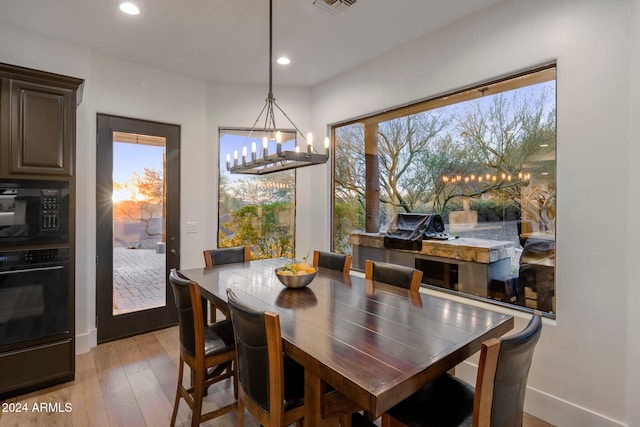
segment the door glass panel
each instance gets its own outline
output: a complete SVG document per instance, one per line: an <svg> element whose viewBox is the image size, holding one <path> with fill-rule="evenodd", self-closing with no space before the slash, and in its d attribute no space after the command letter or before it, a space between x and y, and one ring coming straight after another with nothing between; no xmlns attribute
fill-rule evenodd
<svg viewBox="0 0 640 427"><path fill-rule="evenodd" d="M119 132L114 132L113 139L113 316L165 306L166 302L166 247L165 214L166 187L165 183L166 149L166 138Z"/></svg>

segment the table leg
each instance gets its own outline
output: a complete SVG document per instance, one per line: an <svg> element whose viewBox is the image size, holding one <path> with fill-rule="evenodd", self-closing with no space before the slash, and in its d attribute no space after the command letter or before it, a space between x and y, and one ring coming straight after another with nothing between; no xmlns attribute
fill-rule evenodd
<svg viewBox="0 0 640 427"><path fill-rule="evenodd" d="M304 427L339 427L338 417L332 417L327 419L323 419L323 398L326 386L318 376L305 369L305 394L304 398L305 404L305 410Z"/></svg>

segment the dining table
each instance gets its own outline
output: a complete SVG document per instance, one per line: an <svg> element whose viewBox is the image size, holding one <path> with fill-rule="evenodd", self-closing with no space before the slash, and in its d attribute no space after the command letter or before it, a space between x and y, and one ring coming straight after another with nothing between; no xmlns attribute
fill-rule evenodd
<svg viewBox="0 0 640 427"><path fill-rule="evenodd" d="M305 368L305 426L336 426L341 415L362 411L372 420L481 349L482 341L502 336L514 327L514 318L510 315L419 292L414 292L366 279L361 275L319 268L313 281L306 287L295 289L285 287L276 276L275 270L292 261L285 258L274 258L211 267L180 270L180 274L199 285L202 297L223 308L227 303L226 289L231 287L239 298L258 309L278 313L280 321L284 352Z"/></svg>

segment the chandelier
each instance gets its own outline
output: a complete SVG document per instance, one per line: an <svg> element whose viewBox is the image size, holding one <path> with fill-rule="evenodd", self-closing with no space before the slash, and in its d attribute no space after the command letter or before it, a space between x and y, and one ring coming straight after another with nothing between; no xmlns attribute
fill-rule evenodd
<svg viewBox="0 0 640 427"><path fill-rule="evenodd" d="M325 137L323 153L317 152L313 145L313 137L310 132L306 137L277 103L273 94L272 83L273 56L272 49L272 22L273 0L269 0L269 85L268 94L264 105L253 125L247 138L248 140L255 133L262 133L262 148L258 151L255 141L251 145L251 154L248 153L246 143L242 148L241 158L236 150L233 154L233 162L229 153L226 157L226 169L233 174L239 174L262 175L297 168L327 163L329 155L329 139ZM289 132L283 129L278 129L275 122L275 113L276 109L282 114L306 143L306 149L300 149L296 142L295 151L283 150L282 145L282 135ZM269 141L276 141L276 153L269 153L268 146ZM257 125L262 122L262 126ZM297 137L293 140L297 141Z"/></svg>

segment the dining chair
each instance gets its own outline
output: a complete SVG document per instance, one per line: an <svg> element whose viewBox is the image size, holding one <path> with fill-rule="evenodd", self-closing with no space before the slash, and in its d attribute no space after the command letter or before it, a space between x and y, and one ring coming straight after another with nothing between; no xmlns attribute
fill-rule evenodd
<svg viewBox="0 0 640 427"><path fill-rule="evenodd" d="M239 299L232 289L227 289L227 296L236 342L237 353L238 397L238 426L243 427L245 408L263 427L282 427L294 423L301 427L304 414L304 368L283 353L279 315L268 311L262 311L248 305Z"/></svg>
<svg viewBox="0 0 640 427"><path fill-rule="evenodd" d="M333 270L340 271L349 275L352 259L351 255L329 252L315 250L313 257L313 266L327 268Z"/></svg>
<svg viewBox="0 0 640 427"><path fill-rule="evenodd" d="M238 246L236 247L212 249L203 250L203 254L205 262L205 268L209 268L220 265L235 263L242 263L251 259L251 246ZM209 303L209 308L210 322L215 323L217 319L217 311L220 311L226 319L229 319L229 313L227 307L217 307L211 300Z"/></svg>
<svg viewBox="0 0 640 427"><path fill-rule="evenodd" d="M423 271L418 270L410 267L370 260L366 260L365 265L365 278L418 292L423 275Z"/></svg>
<svg viewBox="0 0 640 427"><path fill-rule="evenodd" d="M197 284L180 276L176 269L171 269L169 279L174 295L178 313L180 344L180 354L178 382L171 422L171 426L175 425L180 399L183 398L192 411L192 426L196 426L203 422L228 413L236 409L238 403L234 402L202 415L203 398L208 387L227 378L233 378L234 386L234 393L237 398L237 379L236 374L232 367L232 363L236 358L235 343L231 321L221 321L209 326L205 326L200 291ZM189 365L192 375L191 387L187 388L183 385L184 364ZM219 366L228 366L228 369L216 370ZM212 375L208 373L209 368L218 374Z"/></svg>
<svg viewBox="0 0 640 427"><path fill-rule="evenodd" d="M475 389L462 380L448 374L442 375L382 415L381 427L409 426L414 427L447 427L462 426L485 427L521 427L523 422L523 409L527 380L535 347L541 335L542 325L540 313L536 312L524 329L517 333L500 339L493 338L482 344ZM360 427L375 426L359 414L353 414L353 426Z"/></svg>

